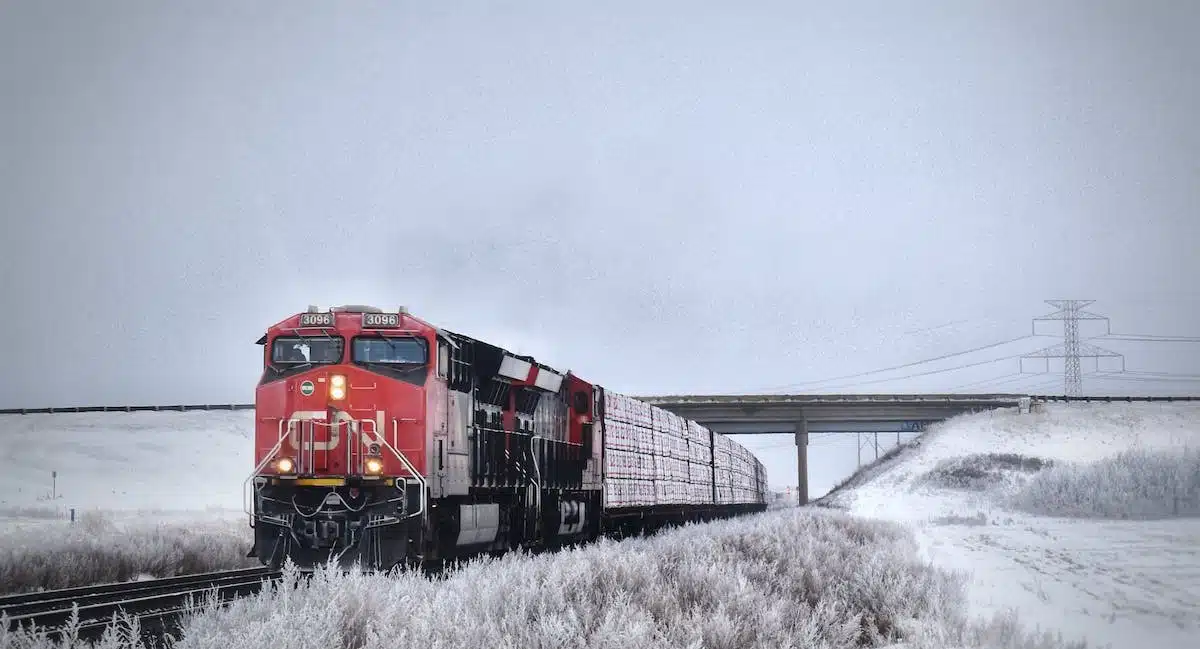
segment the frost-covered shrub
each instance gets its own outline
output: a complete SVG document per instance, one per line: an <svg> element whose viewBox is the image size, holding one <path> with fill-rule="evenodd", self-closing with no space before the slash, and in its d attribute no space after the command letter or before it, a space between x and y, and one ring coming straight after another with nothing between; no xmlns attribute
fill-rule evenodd
<svg viewBox="0 0 1200 649"><path fill-rule="evenodd" d="M246 522L225 520L166 523L138 522L120 526L103 512L85 511L74 524L64 521L46 522L4 531L0 536L0 594L62 588L128 580L141 576L164 577L254 566L257 560L245 556L253 541Z"/></svg>
<svg viewBox="0 0 1200 649"><path fill-rule="evenodd" d="M1173 450L1128 450L1108 459L1086 464L1061 464L1038 474L1010 499L1010 506L1036 514L1075 517L1126 518L1151 518L1200 515L1200 449L1184 448Z"/></svg>
<svg viewBox="0 0 1200 649"><path fill-rule="evenodd" d="M809 512L783 512L708 525L698 525L619 543L607 541L551 555L508 557L474 561L436 581L405 574L392 579L375 576L320 573L311 583L289 584L191 621L180 647L221 644L269 647L283 634L312 640L313 646L379 647L416 645L440 647L485 646L516 647L572 646L593 647L664 646L754 647L759 646L857 646L897 637L908 622L936 615L959 600L961 582L918 564L912 540L902 528L889 524Z"/></svg>
<svg viewBox="0 0 1200 649"><path fill-rule="evenodd" d="M1052 465L1052 461L1008 453L986 453L950 458L941 461L932 469L917 480L914 486L931 486L941 488L977 491L992 490L999 486L1012 483L1019 475L1038 472Z"/></svg>
<svg viewBox="0 0 1200 649"><path fill-rule="evenodd" d="M0 520L18 518L48 520L65 518L64 512L60 508L45 506L34 506L4 505L0 507Z"/></svg>

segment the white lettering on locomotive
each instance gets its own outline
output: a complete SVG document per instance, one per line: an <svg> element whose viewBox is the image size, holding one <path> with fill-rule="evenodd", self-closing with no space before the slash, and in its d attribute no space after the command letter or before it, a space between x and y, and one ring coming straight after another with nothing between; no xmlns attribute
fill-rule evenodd
<svg viewBox="0 0 1200 649"><path fill-rule="evenodd" d="M327 417L326 411L295 411L288 422L288 442L292 449L297 450L332 451L340 445L341 433L341 424L345 423L349 434L358 436L361 444L368 445L373 443L384 444L382 433L385 412L377 409L373 429L369 431L362 426L360 421L355 419L347 412L337 411L329 424L322 423ZM299 429L303 422L321 420L322 424L312 423L313 426L320 425L329 427L328 441L316 441L311 437L303 442L299 438Z"/></svg>

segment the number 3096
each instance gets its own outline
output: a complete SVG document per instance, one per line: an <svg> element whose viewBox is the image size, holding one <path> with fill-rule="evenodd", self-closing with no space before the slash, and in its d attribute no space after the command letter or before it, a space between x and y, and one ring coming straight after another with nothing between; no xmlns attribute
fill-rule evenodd
<svg viewBox="0 0 1200 649"><path fill-rule="evenodd" d="M363 327L397 327L399 324L399 318L398 314L384 313L363 313Z"/></svg>

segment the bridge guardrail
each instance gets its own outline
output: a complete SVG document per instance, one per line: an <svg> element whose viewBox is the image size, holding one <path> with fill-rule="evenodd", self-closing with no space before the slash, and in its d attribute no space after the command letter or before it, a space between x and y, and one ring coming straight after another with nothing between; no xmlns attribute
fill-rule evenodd
<svg viewBox="0 0 1200 649"><path fill-rule="evenodd" d="M792 404L805 405L877 403L887 404L894 403L1013 403L1030 395L1022 394L999 394L995 393L981 394L956 394L931 393L927 394L784 394L708 395L656 395L634 396L633 398L657 405L665 403L692 405L707 405L733 403L740 405L761 404L765 405Z"/></svg>
<svg viewBox="0 0 1200 649"><path fill-rule="evenodd" d="M1080 396L1051 395L1030 395L1034 401L1060 401L1069 402L1073 401L1092 402L1167 402L1192 401L1200 401L1200 397L1194 396Z"/></svg>

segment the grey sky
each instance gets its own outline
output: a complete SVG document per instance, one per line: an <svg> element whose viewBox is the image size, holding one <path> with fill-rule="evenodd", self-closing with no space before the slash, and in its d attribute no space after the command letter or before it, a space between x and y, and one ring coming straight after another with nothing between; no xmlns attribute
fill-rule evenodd
<svg viewBox="0 0 1200 649"><path fill-rule="evenodd" d="M871 370L1020 336L1052 298L1090 298L1118 331L1199 336L1200 142L1194 116L1200 113L1200 4L1184 2L855 3L842 6L761 2L754 8L687 3L511 4L469 9L411 3L82 3L0 2L0 259L3 337L10 342L0 406L250 400L258 371L257 339L265 326L311 303L403 305L438 324L506 345L630 394L753 390ZM1200 344L1105 343L1126 355L1129 369L1197 373ZM1014 361L844 390L885 392L947 389L1016 372ZM1095 379L1089 392L1188 391L1192 385ZM1047 338L993 351L993 359L1056 342ZM1040 376L1001 385L1014 391L1055 377Z"/></svg>

